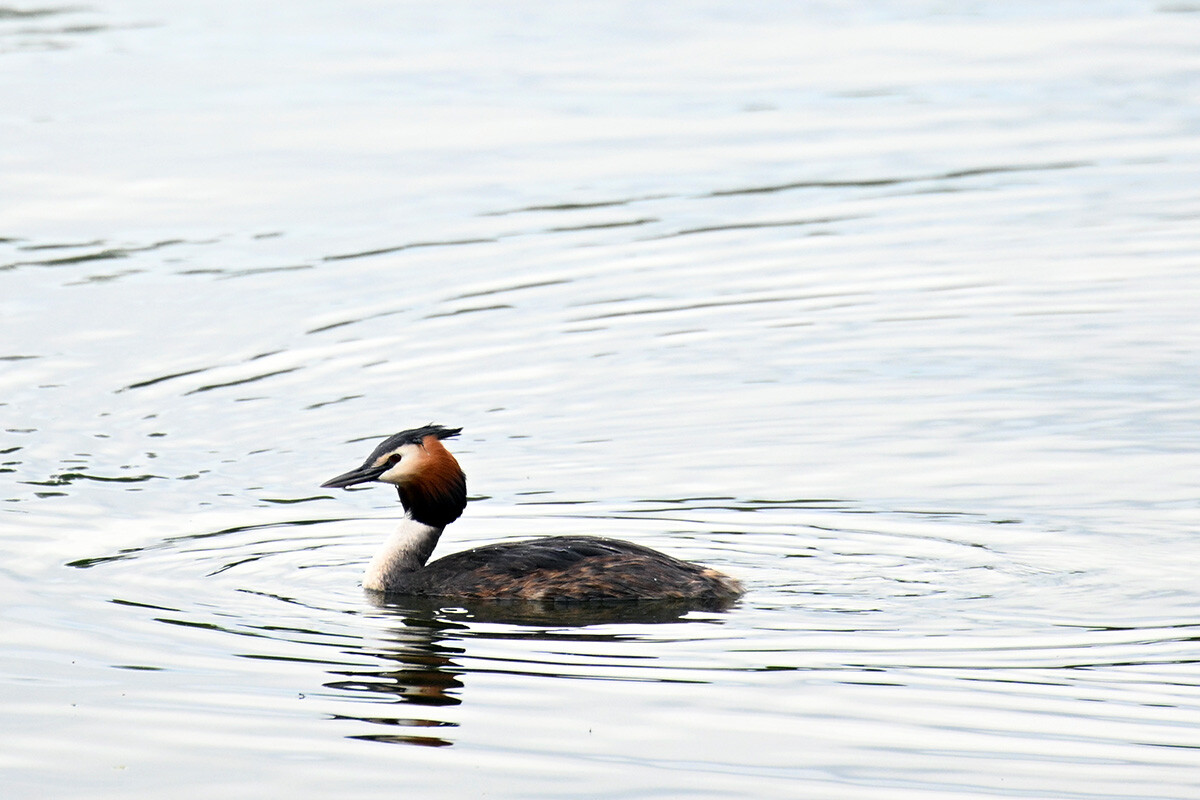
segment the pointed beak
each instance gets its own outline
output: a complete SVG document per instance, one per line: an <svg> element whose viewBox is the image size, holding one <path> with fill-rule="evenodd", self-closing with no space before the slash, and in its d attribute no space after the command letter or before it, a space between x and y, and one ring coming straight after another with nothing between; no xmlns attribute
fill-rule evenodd
<svg viewBox="0 0 1200 800"><path fill-rule="evenodd" d="M320 486L323 488L345 488L357 484L376 480L387 469L386 465L382 466L365 465L328 480Z"/></svg>

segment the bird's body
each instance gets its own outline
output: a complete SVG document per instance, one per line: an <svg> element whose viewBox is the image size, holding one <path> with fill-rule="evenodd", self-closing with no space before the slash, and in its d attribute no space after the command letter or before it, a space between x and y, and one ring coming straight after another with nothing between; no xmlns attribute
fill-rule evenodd
<svg viewBox="0 0 1200 800"><path fill-rule="evenodd" d="M325 487L343 487L374 480L396 484L407 516L367 567L363 582L366 589L399 595L469 599L574 600L626 599L631 600L690 600L710 604L728 604L742 594L740 583L713 569L678 559L640 545L608 538L584 536L555 536L483 546L449 555L427 564L444 527L459 517L466 503L465 475L440 441L461 431L432 425L395 434L383 442L360 468L326 482Z"/></svg>
<svg viewBox="0 0 1200 800"><path fill-rule="evenodd" d="M417 569L381 573L382 580L372 581L369 576L365 582L390 593L418 596L480 599L585 600L613 598L667 600L673 599L737 597L741 591L732 580L713 570L686 562L642 546L618 540L587 536L553 536L488 545L448 555Z"/></svg>

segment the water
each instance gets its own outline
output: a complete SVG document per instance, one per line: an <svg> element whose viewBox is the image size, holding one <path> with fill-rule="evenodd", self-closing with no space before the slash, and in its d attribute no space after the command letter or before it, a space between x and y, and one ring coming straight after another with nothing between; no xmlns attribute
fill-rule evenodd
<svg viewBox="0 0 1200 800"><path fill-rule="evenodd" d="M219 4L165 11L160 4L108 2L83 8L0 8L0 385L3 469L0 769L6 797L283 796L434 794L445 797L1193 798L1200 794L1200 651L1198 509L1200 121L1193 92L1200 66L1200 6L1185 3L935 4L369 4ZM474 499L441 551L522 535L592 533L632 539L725 570L747 583L747 598L725 614L654 607L547 613L539 609L372 602L356 584L365 561L399 514L388 490L328 494L318 484L360 462L376 437L430 421L466 427L456 447Z"/></svg>

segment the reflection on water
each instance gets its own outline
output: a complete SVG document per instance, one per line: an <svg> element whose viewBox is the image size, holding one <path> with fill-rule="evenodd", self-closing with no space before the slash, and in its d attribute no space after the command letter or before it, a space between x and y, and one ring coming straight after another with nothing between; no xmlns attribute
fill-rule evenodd
<svg viewBox="0 0 1200 800"><path fill-rule="evenodd" d="M1197 163L1191 106L1200 15L1184 4L985 4L965 10L917 4L503 6L292 4L283 16L251 4L176 7L122 0L97 6L0 8L0 170L0 419L0 681L5 797L238 796L263 781L290 797L372 792L402 776L409 794L466 797L464 774L498 797L968 797L1193 798L1198 778L1197 455ZM529 536L587 534L629 539L724 571L747 584L747 597L725 612L648 604L553 606L381 602L360 590L361 568L400 513L385 493L353 493L335 502L318 488L331 464L360 458L360 442L432 420L466 428L459 451L475 496L441 551Z"/></svg>
<svg viewBox="0 0 1200 800"><path fill-rule="evenodd" d="M379 667L365 670L334 671L338 679L325 683L326 687L373 699L369 715L349 717L339 716L338 720L355 719L390 732L355 734L354 738L379 742L438 747L452 745L451 739L422 733L393 733L392 730L454 728L456 723L410 715L417 713L411 706L437 708L461 703L458 690L462 689L464 669L453 660L464 652L445 631L459 626L431 616L406 618L393 629L391 639L377 650L364 654L379 662ZM381 700L389 701L399 707L388 715L378 707Z"/></svg>
<svg viewBox="0 0 1200 800"><path fill-rule="evenodd" d="M571 648L576 642L609 643L630 641L630 634L577 632L576 628L606 625L644 625L678 621L691 610L678 602L545 603L527 602L481 602L463 606L444 607L442 603L414 598L397 601L375 597L377 604L388 612L386 641L374 648L365 648L358 653L380 663L375 668L332 672L340 677L324 686L371 699L371 712L364 716L337 716L337 720L356 719L370 725L394 728L457 728L458 722L411 716L416 712L407 706L438 707L460 705L467 676L484 670L462 666L475 641L482 638L522 643L537 650ZM486 671L502 670L513 674L549 678L579 677L577 668L559 673L555 667L565 664L544 659L510 659L489 665ZM453 739L425 734L370 733L351 735L356 739L425 746L450 746ZM382 701L402 705L392 717L377 707ZM505 626L503 631L485 632L476 628L480 623Z"/></svg>

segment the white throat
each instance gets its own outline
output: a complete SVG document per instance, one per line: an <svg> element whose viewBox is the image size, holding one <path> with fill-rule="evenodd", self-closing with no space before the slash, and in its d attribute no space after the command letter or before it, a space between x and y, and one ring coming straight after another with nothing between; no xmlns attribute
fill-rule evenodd
<svg viewBox="0 0 1200 800"><path fill-rule="evenodd" d="M383 592L396 585L403 574L415 571L424 566L435 547L443 529L427 525L406 516L377 552L368 566L363 579L364 588Z"/></svg>

